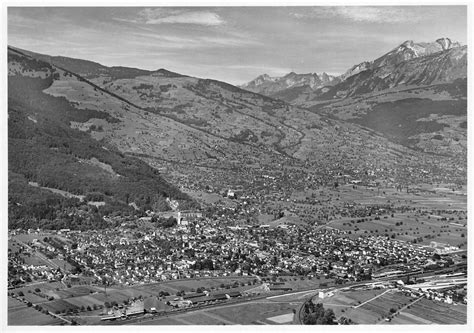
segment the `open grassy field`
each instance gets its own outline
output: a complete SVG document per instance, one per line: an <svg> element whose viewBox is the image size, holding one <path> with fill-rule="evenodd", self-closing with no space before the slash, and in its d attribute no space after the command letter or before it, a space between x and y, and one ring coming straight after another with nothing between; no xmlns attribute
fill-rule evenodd
<svg viewBox="0 0 474 333"><path fill-rule="evenodd" d="M377 235L382 236L386 235L402 241L412 241L418 238L423 237L422 245L429 245L431 241L446 243L457 246L466 241L467 233L467 228L458 224L466 224L466 220L459 220L457 214L444 214L442 217L437 215L423 215L411 212L409 213L402 213L381 217L378 221L373 217L359 218L343 218L334 220L329 222L328 226L341 230L350 231L349 237L358 237L361 235ZM456 222L456 225L451 224Z"/></svg>
<svg viewBox="0 0 474 333"><path fill-rule="evenodd" d="M102 304L106 302L116 302L120 304L129 299L129 296L127 296L123 294L113 290L107 290L107 294L101 293L92 294L91 297L92 297L98 302L102 302Z"/></svg>
<svg viewBox="0 0 474 333"><path fill-rule="evenodd" d="M51 261L63 270L65 271L69 271L74 267L66 261L61 259L51 259Z"/></svg>
<svg viewBox="0 0 474 333"><path fill-rule="evenodd" d="M322 276L319 279L315 277L313 278L304 277L304 279L298 276L289 276L287 277L282 277L285 281L284 285L280 285L275 287L287 287L291 288L296 291L301 290L313 288L319 288L322 283L327 283L326 287L334 285L334 279L327 279Z"/></svg>
<svg viewBox="0 0 474 333"><path fill-rule="evenodd" d="M228 198L218 194L214 193L210 193L203 191L186 189L182 191L187 194L197 201L203 202L207 204L213 204L218 201L222 201L223 202L228 206L235 206L236 204L235 202Z"/></svg>
<svg viewBox="0 0 474 333"><path fill-rule="evenodd" d="M37 303L45 302L47 299L36 294L35 293L33 290L35 289L33 288L32 287L32 292L28 293L29 292L24 292L24 298L28 301L34 303L34 304ZM29 288L28 290L30 290Z"/></svg>
<svg viewBox="0 0 474 333"><path fill-rule="evenodd" d="M337 318L344 316L359 324L375 324L384 318L392 307L398 309L398 305L404 304L409 302L409 298L400 293L396 293L382 289L377 290L338 291L334 296L322 299L318 297L313 298L313 303L323 303L326 308L332 308Z"/></svg>
<svg viewBox="0 0 474 333"><path fill-rule="evenodd" d="M155 321L151 322L145 322L141 323L139 322L135 324L137 325L181 325L185 324L176 317L163 317L161 318L157 318Z"/></svg>
<svg viewBox="0 0 474 333"><path fill-rule="evenodd" d="M297 305L292 305L286 302L280 303L281 302L262 301L260 302L254 302L249 304L245 304L230 306L224 306L220 308L210 310L209 312L229 321L233 322L236 324L255 324L254 321L262 321L267 318L289 313L292 313L293 309L296 309Z"/></svg>
<svg viewBox="0 0 474 333"><path fill-rule="evenodd" d="M467 324L467 307L464 305L449 305L444 303L423 299L401 313L407 314L418 317L436 324Z"/></svg>
<svg viewBox="0 0 474 333"><path fill-rule="evenodd" d="M20 288L16 288L11 290L10 291L18 294L21 290L25 295L29 292L28 291L32 292L37 288L39 288L41 292L47 294L51 291L53 291L57 289L63 289L66 287L60 282L41 282L39 283L35 283L34 285L26 286Z"/></svg>
<svg viewBox="0 0 474 333"><path fill-rule="evenodd" d="M41 306L46 309L53 313L57 313L57 312L61 313L70 310L74 310L79 308L79 307L63 300L59 299L60 300L56 300L48 302L42 303Z"/></svg>
<svg viewBox="0 0 474 333"><path fill-rule="evenodd" d="M27 307L27 305L15 299L8 297L8 325L59 325L63 323L62 321L49 315L40 312L36 310L32 307Z"/></svg>
<svg viewBox="0 0 474 333"><path fill-rule="evenodd" d="M408 296L401 292L391 290L379 289L381 290L339 291L333 296L325 299L313 298L313 302L318 303L323 303L326 308L331 308L335 313L336 317L344 316L359 324L375 324L381 322L385 324L465 324L467 319L467 309L465 305L449 305L445 303L424 299L419 299ZM401 310L389 323L383 320L389 315L392 308L397 311Z"/></svg>
<svg viewBox="0 0 474 333"><path fill-rule="evenodd" d="M20 257L24 258L25 262L26 265L41 266L51 266L51 264L47 261L33 254L34 255L20 255Z"/></svg>
<svg viewBox="0 0 474 333"><path fill-rule="evenodd" d="M225 305L215 308L199 310L180 314L169 317L158 317L155 319L137 324L154 325L235 325L276 324L275 321L268 320L268 318L275 318L275 320L282 320L279 316L288 316L293 314L293 309L297 308L297 304L291 304L284 302L274 302L266 300L261 300L248 303Z"/></svg>
<svg viewBox="0 0 474 333"><path fill-rule="evenodd" d="M233 324L233 323L219 316L213 314L206 311L201 311L197 313L191 313L186 315L178 316L172 318L180 323L178 324L193 325L220 325Z"/></svg>
<svg viewBox="0 0 474 333"><path fill-rule="evenodd" d="M92 296L78 296L80 297L76 297L65 299L66 302L74 306L80 307L84 306L86 309L89 305L92 308L94 304L97 305L104 305L104 302L98 300Z"/></svg>
<svg viewBox="0 0 474 333"><path fill-rule="evenodd" d="M199 288L204 288L209 289L213 288L215 289L219 288L223 285L232 285L237 282L239 286L242 284L247 285L249 281L252 281L256 278L252 277L225 277L221 278L204 278L185 280L177 280L164 282L155 284L151 284L140 286L135 286L130 288L141 292L143 291L151 294L158 295L159 291L166 291L173 295L177 292L183 290L186 292L190 292L194 291Z"/></svg>
<svg viewBox="0 0 474 333"><path fill-rule="evenodd" d="M52 291L50 292L57 296L54 297L58 298L62 298L61 299L80 296L88 295L95 292L99 290L100 289L96 287L86 286L73 286L75 287L60 290L56 291Z"/></svg>
<svg viewBox="0 0 474 333"><path fill-rule="evenodd" d="M35 234L37 233L26 234L24 233L13 236L13 238L18 240L18 241L26 243L31 242L35 239L40 240L41 240L46 237L50 237L52 235L48 233L39 232L41 233Z"/></svg>

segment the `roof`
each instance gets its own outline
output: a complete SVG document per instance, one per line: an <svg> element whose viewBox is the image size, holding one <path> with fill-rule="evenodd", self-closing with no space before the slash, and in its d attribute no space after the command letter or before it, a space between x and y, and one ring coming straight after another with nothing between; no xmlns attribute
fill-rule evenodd
<svg viewBox="0 0 474 333"><path fill-rule="evenodd" d="M187 294L183 296L183 299L189 299L205 296L207 295L203 293L196 293L194 294Z"/></svg>
<svg viewBox="0 0 474 333"><path fill-rule="evenodd" d="M190 300L191 301L193 302L191 303L200 303L209 301L214 300L207 296L202 296L200 297L196 297Z"/></svg>
<svg viewBox="0 0 474 333"><path fill-rule="evenodd" d="M233 297L241 296L242 295L241 292L237 291L235 292L233 292L227 293L228 296Z"/></svg>
<svg viewBox="0 0 474 333"><path fill-rule="evenodd" d="M226 294L213 294L215 295L210 295L210 297L212 300L217 299L217 300L222 299L227 299L227 298Z"/></svg>

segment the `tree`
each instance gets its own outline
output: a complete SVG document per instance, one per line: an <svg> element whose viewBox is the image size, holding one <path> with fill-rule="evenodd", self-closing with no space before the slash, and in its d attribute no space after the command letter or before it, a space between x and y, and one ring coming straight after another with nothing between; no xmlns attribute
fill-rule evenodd
<svg viewBox="0 0 474 333"><path fill-rule="evenodd" d="M307 325L331 325L335 324L335 315L332 309L327 309L325 310L322 303L314 304L310 302L305 304L305 311L306 313L302 322Z"/></svg>
<svg viewBox="0 0 474 333"><path fill-rule="evenodd" d="M352 320L349 318L347 318L343 316L339 318L338 323L341 325L350 325L352 324Z"/></svg>

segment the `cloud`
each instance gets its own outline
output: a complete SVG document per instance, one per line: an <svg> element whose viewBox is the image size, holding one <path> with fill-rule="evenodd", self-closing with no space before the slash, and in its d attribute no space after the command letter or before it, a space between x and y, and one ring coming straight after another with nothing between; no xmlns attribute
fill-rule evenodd
<svg viewBox="0 0 474 333"><path fill-rule="evenodd" d="M237 38L225 36L203 36L183 37L172 35L159 34L155 32L132 32L127 36L132 37L128 40L128 44L133 43L142 47L152 46L153 48L170 49L198 49L213 48L232 47L236 47L256 45L260 45L259 41L249 38L246 39L242 38Z"/></svg>
<svg viewBox="0 0 474 333"><path fill-rule="evenodd" d="M225 21L216 13L209 11L188 10L180 9L152 8L147 8L140 11L138 15L140 19L132 21L137 23L154 24L192 24L208 26L217 26L225 23Z"/></svg>
<svg viewBox="0 0 474 333"><path fill-rule="evenodd" d="M397 7L381 6L377 7L367 6L337 6L333 7L313 7L311 11L301 12L295 12L291 13L292 16L300 19L303 18L341 18L357 22L378 23L393 23L416 22L420 21L420 15L409 8L405 7Z"/></svg>

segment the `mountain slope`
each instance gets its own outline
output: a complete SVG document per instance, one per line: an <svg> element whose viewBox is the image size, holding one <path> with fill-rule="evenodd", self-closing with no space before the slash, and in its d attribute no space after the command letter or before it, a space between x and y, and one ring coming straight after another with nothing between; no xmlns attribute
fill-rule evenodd
<svg viewBox="0 0 474 333"><path fill-rule="evenodd" d="M344 81L336 85L325 90L321 90L316 93L316 99L320 100L336 98L344 98L350 96L359 95L375 91L380 91L399 86L405 86L414 85L419 86L451 82L459 78L467 78L467 47L463 46L407 60L391 63L385 63L389 60L381 60L384 65L375 68L367 69L349 77Z"/></svg>
<svg viewBox="0 0 474 333"><path fill-rule="evenodd" d="M57 70L47 63L27 57L10 49L8 54L9 68L8 138L9 152L9 215L10 227L41 226L47 225L52 228L62 228L74 221L75 227L83 229L107 226L102 219L102 215L121 211L133 214L134 209L128 204L133 202L142 209L158 208L167 209L166 197L170 196L192 204L190 198L162 179L157 171L138 159L125 156L109 144L92 139L88 133L75 130L69 126L71 122L84 122L92 118L106 123L117 124L121 121L103 111L77 108L64 98L52 96L44 93L60 76ZM57 193L70 193L69 198Z"/></svg>
<svg viewBox="0 0 474 333"><path fill-rule="evenodd" d="M336 175L345 174L356 175L367 174L394 179L418 181L439 178L440 168L453 179L464 178L463 163L451 163L452 154L447 150L442 158L432 150L427 154L410 141L397 141L352 120L338 119L325 108L308 110L218 81L185 76L165 71L153 71L136 76L111 77L109 68L94 72L69 58L57 65L52 61L46 64L55 70L50 84L41 90L42 94L65 100L77 110L64 109L67 115L63 122L72 130L83 132L99 142L117 148L124 156L134 156L163 171L167 179L184 188L204 188L210 185L215 188L245 188L252 191L256 174L280 174L282 168L290 168L299 179L312 179L319 184L332 184ZM282 189L303 186L283 175L278 181ZM12 60L8 65L12 75L16 75L17 64ZM415 171L406 176L407 164ZM431 170L428 175L421 170Z"/></svg>

